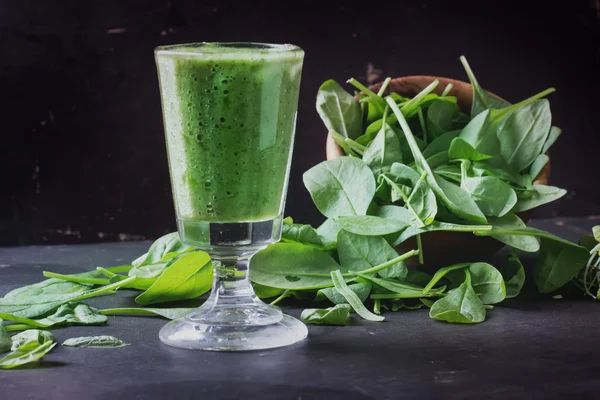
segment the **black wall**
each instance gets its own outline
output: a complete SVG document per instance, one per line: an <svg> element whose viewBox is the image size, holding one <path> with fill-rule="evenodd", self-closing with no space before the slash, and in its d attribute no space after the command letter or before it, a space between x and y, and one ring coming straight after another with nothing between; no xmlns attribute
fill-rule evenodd
<svg viewBox="0 0 600 400"><path fill-rule="evenodd" d="M571 192L557 204L538 210L537 216L576 216L600 214L598 169L600 97L600 7L596 1L488 1L359 1L306 2L298 1L213 1L163 0L129 1L1 0L0 5L0 205L0 245L107 241L152 238L175 229L153 52L157 45L197 41L253 41L297 44L306 51L295 153L286 213L303 222L318 223L321 219L300 179L304 171L324 159L325 131L313 106L317 88L325 79L334 78L341 82L353 76L365 81L369 63L385 77L419 74L439 75L467 80L458 57L465 54L484 87L511 101L517 101L553 85L558 91L550 96L555 124L565 131L552 152L552 183Z"/></svg>

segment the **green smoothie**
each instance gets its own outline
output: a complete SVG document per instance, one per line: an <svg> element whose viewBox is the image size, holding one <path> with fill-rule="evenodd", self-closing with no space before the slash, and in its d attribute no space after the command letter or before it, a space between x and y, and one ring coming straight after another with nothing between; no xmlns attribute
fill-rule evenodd
<svg viewBox="0 0 600 400"><path fill-rule="evenodd" d="M171 179L178 218L185 221L220 222L250 222L270 220L282 214L294 136L297 105L304 51L292 45L262 45L210 44L202 43L162 47L156 50Z"/></svg>

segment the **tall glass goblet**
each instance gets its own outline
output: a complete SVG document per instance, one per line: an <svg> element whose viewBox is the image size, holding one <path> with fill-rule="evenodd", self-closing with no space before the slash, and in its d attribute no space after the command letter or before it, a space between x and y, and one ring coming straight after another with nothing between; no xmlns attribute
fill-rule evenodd
<svg viewBox="0 0 600 400"><path fill-rule="evenodd" d="M295 130L298 98L304 52L296 46L255 43L193 43L160 47L156 48L155 55L159 77L167 149L179 234L183 242L210 253L214 269L214 284L209 298L203 305L182 318L172 321L161 329L159 336L164 343L176 347L206 350L255 350L289 345L305 338L308 330L303 323L262 302L255 294L248 275L250 259L257 251L280 239Z"/></svg>

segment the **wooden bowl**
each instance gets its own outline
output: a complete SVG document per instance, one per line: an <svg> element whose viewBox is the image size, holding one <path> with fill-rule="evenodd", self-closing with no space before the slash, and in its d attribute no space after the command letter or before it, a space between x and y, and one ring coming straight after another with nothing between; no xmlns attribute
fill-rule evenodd
<svg viewBox="0 0 600 400"><path fill-rule="evenodd" d="M426 270L459 262L478 261L486 259L501 249L504 245L492 238L475 236L471 233L447 232L430 232L422 235L422 243ZM395 92L405 96L412 97L421 91L436 79L440 82L433 93L441 94L448 84L452 83L453 87L449 94L457 97L459 107L464 112L470 115L473 98L472 87L470 83L442 77L426 76L409 76L392 79L385 93ZM329 134L326 143L326 155L328 160L334 159L344 155L343 151ZM416 238L410 238L395 248L401 254L417 247ZM547 184L550 172L550 161L533 181L537 184ZM525 222L529 220L531 212L527 211L516 214ZM381 86L382 82L368 87L372 91L377 92ZM409 266L418 266L415 259L409 261Z"/></svg>

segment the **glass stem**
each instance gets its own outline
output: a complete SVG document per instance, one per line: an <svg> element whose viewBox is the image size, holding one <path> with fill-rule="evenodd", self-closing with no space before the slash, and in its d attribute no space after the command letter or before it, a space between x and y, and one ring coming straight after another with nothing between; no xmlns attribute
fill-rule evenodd
<svg viewBox="0 0 600 400"><path fill-rule="evenodd" d="M249 270L250 258L255 253L245 253L238 256L227 256L213 255L212 260L214 271L214 282L211 296L216 303L221 299L226 299L237 298L236 302L253 302L256 297L252 286L249 279Z"/></svg>

